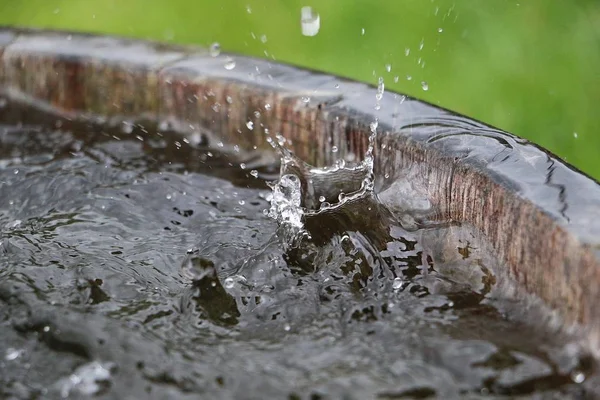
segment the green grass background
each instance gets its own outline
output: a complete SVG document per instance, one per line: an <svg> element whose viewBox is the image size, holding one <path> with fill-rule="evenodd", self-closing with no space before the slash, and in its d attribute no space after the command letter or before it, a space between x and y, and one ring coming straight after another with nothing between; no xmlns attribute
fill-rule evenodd
<svg viewBox="0 0 600 400"><path fill-rule="evenodd" d="M451 1L429 0L220 0L0 0L0 24L58 28L117 34L172 42L205 45L218 41L225 50L253 55L273 57L277 60L314 68L373 83L381 76L385 78L386 88L412 95L483 121L538 143L594 177L600 179L600 120L597 113L600 102L600 0L457 0ZM321 16L321 29L316 37L301 36L300 11L302 6L312 6ZM429 91L422 90L422 81L428 83ZM386 64L391 64L391 72L386 71Z"/></svg>

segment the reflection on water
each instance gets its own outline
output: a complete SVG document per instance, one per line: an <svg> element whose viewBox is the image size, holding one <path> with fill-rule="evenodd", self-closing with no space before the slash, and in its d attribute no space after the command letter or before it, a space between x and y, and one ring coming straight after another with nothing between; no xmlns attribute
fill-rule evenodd
<svg viewBox="0 0 600 400"><path fill-rule="evenodd" d="M467 227L444 226L416 228L396 219L369 189L361 191L362 180L340 179L339 183L359 190L336 205L340 193L327 193L313 180L312 201L324 197L332 204L324 209L310 208L298 215L293 213L302 200L298 191L308 182L304 172L286 178L277 195L288 203L274 212L291 217L278 221L268 216L270 189L262 177L272 177L278 166L254 163L252 169L230 168L245 161L177 141L175 137L134 127L128 132L105 132L94 128L56 131L4 125L0 129L0 333L3 339L0 367L0 394L18 398L91 392L109 398L126 393L139 397L193 397L198 394L229 398L450 398L540 394L562 398L581 398L592 367L589 359L542 328L514 320L499 306L493 258ZM296 229L293 241L286 220ZM357 170L328 172L353 174ZM330 181L325 172L320 182Z"/></svg>

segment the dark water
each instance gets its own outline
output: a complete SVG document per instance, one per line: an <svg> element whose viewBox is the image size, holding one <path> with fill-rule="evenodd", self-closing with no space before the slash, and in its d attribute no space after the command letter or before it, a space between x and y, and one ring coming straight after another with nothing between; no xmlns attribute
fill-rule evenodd
<svg viewBox="0 0 600 400"><path fill-rule="evenodd" d="M79 398L93 395L103 398L363 399L434 398L592 398L586 386L594 365L563 338L551 337L545 329L510 316L511 304L498 298L492 258L465 228L440 228L409 232L393 221L372 197L366 196L328 213L309 216L305 224L311 236L291 245L286 231L264 213L270 191L263 178L276 177L277 167L246 159L246 170L238 167L240 160L191 146L175 137L139 130L107 133L98 128L56 129L1 125L0 133L0 398ZM256 167L258 179L249 172Z"/></svg>

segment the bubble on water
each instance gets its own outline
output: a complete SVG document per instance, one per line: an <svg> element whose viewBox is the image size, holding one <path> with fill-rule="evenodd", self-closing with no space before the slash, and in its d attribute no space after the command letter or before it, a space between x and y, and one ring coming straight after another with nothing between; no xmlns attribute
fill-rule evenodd
<svg viewBox="0 0 600 400"><path fill-rule="evenodd" d="M339 152L338 151L338 147L336 146L332 146L331 150L332 152L333 153Z"/></svg>
<svg viewBox="0 0 600 400"><path fill-rule="evenodd" d="M258 171L256 170L251 170L250 172L250 176L251 175L256 178L258 177Z"/></svg>
<svg viewBox="0 0 600 400"><path fill-rule="evenodd" d="M401 288L403 284L403 280L402 279L397 277L393 280L392 287L395 290L397 290Z"/></svg>
<svg viewBox="0 0 600 400"><path fill-rule="evenodd" d="M319 200L322 204L323 201L324 203L326 199L324 196L321 196L320 195Z"/></svg>
<svg viewBox="0 0 600 400"><path fill-rule="evenodd" d="M254 126L254 123L252 121L248 121L246 124L246 125L249 130L253 130Z"/></svg>
<svg viewBox="0 0 600 400"><path fill-rule="evenodd" d="M224 66L225 69L228 70L232 70L235 68L236 64L235 60L232 58L228 58L225 63Z"/></svg>
<svg viewBox="0 0 600 400"><path fill-rule="evenodd" d="M311 37L317 35L319 31L320 27L320 18L319 14L314 11L311 6L307 6L301 8L301 25L302 35Z"/></svg>
<svg viewBox="0 0 600 400"><path fill-rule="evenodd" d="M96 394L107 384L111 377L111 371L115 365L114 363L103 363L94 361L78 367L69 377L62 379L57 383L62 397L64 398L68 397L73 393L80 395L88 396Z"/></svg>
<svg viewBox="0 0 600 400"><path fill-rule="evenodd" d="M391 72L391 68L392 68L391 64L387 64L386 63L385 68L387 72Z"/></svg>
<svg viewBox="0 0 600 400"><path fill-rule="evenodd" d="M217 42L215 42L211 44L209 49L209 53L212 57L216 57L220 55L221 51L221 47L219 43Z"/></svg>
<svg viewBox="0 0 600 400"><path fill-rule="evenodd" d="M428 91L429 89L428 83L424 81L422 81L421 84L421 86L424 91Z"/></svg>
<svg viewBox="0 0 600 400"><path fill-rule="evenodd" d="M22 355L23 350L21 350L13 348L9 348L6 350L5 357L4 357L6 361L13 361L20 357L21 353Z"/></svg>
<svg viewBox="0 0 600 400"><path fill-rule="evenodd" d="M235 286L235 282L233 278L231 277L227 277L223 282L223 286L228 289L230 289L234 287Z"/></svg>

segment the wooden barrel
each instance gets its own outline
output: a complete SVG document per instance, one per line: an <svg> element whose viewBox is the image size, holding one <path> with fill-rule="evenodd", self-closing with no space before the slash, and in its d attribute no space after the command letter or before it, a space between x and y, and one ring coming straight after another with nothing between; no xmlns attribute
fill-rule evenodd
<svg viewBox="0 0 600 400"><path fill-rule="evenodd" d="M0 29L0 90L3 95L53 113L76 119L100 119L111 122L133 121L151 121L161 126L169 125L183 134L199 134L211 144L238 145L241 151L270 150L264 137L281 135L290 141L288 145L299 157L315 165L329 165L338 158L359 159L364 156L371 130L376 127L375 160L376 189L382 200L392 211L401 209L403 191L398 189L399 183L410 183L414 193L425 199L438 218L470 226L489 243L504 267L503 274L517 282L519 295L535 295L557 312L563 322L582 337L596 356L600 355L600 267L600 187L598 183L535 144L484 124L403 95L386 91L379 100L377 88L331 75L265 60L230 54L215 54L202 48L174 46L129 39L64 32L7 29Z"/></svg>

